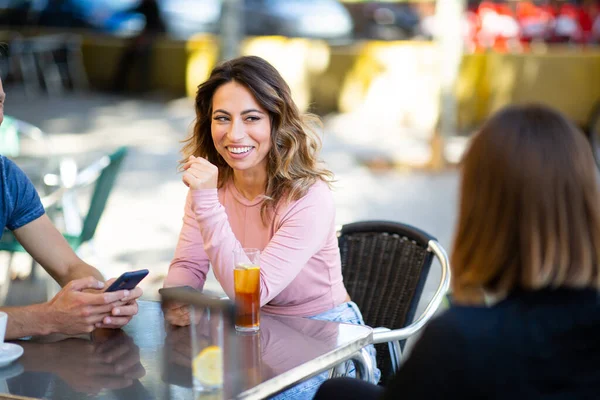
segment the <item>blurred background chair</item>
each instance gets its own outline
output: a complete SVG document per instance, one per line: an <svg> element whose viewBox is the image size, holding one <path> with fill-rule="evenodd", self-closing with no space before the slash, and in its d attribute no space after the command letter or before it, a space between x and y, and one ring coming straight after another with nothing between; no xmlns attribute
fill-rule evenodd
<svg viewBox="0 0 600 400"><path fill-rule="evenodd" d="M38 127L25 121L6 115L3 122L0 126L0 154L10 158L28 175L42 196L46 193L43 183L43 176L56 168L57 159L50 138Z"/></svg>
<svg viewBox="0 0 600 400"><path fill-rule="evenodd" d="M90 242L93 238L97 227L103 213L117 177L128 151L128 147L121 147L112 154L103 156L85 168L78 172L74 180L68 185L64 185L58 177L46 176L45 180L61 183L51 194L42 198L42 202L50 218L55 221L61 217L64 221L66 226L71 227L79 221L69 221L69 219L80 218L81 231L77 232L69 231L62 234L75 252L84 244ZM25 252L25 250L15 238L11 231L5 230L0 241L0 251L10 252L11 256L9 263L9 270L13 254L19 252ZM93 185L89 206L85 215L81 215L77 204L78 196L76 196L79 192L90 185ZM35 261L32 265L31 279L35 279Z"/></svg>
<svg viewBox="0 0 600 400"><path fill-rule="evenodd" d="M377 352L378 368L382 371L381 385L385 383L399 367L406 339L416 333L428 322L438 309L448 290L450 282L449 262L445 251L433 236L411 226L393 221L364 221L344 225L338 234L344 283L352 299L361 310L365 323L375 329L374 336ZM436 290L423 313L415 320L417 307L422 296L426 280L434 257L438 259L441 266L441 278Z"/></svg>
<svg viewBox="0 0 600 400"><path fill-rule="evenodd" d="M9 36L5 62L0 65L2 68L1 75L10 82L21 84L26 94L30 96L34 96L43 91L50 95L58 95L63 93L65 89L78 90L88 90L88 81L81 52L82 40L80 36L75 34L59 33L27 37L17 34Z"/></svg>

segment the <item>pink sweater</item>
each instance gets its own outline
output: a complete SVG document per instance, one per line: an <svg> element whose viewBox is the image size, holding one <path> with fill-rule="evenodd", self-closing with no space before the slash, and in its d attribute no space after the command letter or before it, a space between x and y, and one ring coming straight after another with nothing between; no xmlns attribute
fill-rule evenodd
<svg viewBox="0 0 600 400"><path fill-rule="evenodd" d="M331 191L324 182L320 181L311 187L304 197L285 206L279 206L274 218L267 226L263 224L260 213L262 199L248 200L241 195L231 182L220 189L191 190L188 195L178 244L164 286L188 285L202 290L211 263L215 276L229 297L234 299L233 272L233 250L237 246L261 249L261 305L266 312L283 315L312 316L333 308L347 300L347 293L342 280L340 257L334 221L335 211Z"/></svg>

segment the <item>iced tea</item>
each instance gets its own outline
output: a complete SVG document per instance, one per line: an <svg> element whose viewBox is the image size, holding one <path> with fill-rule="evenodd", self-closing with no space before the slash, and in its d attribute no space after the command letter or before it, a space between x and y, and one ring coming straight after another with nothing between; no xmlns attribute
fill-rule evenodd
<svg viewBox="0 0 600 400"><path fill-rule="evenodd" d="M259 329L260 317L259 318L260 300L260 267L254 264L240 263L235 265L234 274L235 298L237 308L236 321L235 325L238 331L255 331Z"/></svg>

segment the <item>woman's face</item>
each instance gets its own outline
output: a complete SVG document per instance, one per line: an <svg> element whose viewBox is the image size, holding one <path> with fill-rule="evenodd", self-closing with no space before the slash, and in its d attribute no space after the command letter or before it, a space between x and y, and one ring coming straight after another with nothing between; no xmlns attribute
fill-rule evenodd
<svg viewBox="0 0 600 400"><path fill-rule="evenodd" d="M271 125L268 112L261 107L247 88L236 82L230 82L221 86L215 91L212 101L212 116L211 131L214 144L217 151L234 171L254 172L263 173L267 171L267 156L271 147L270 137Z"/></svg>

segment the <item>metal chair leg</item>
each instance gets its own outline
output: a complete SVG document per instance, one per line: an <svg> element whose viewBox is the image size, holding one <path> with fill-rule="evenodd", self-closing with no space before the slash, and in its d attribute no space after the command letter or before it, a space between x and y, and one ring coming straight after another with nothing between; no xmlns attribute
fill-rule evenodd
<svg viewBox="0 0 600 400"><path fill-rule="evenodd" d="M374 367L369 353L366 348L362 348L359 352L354 355L351 360L354 362L356 370L356 378L369 382L374 383Z"/></svg>
<svg viewBox="0 0 600 400"><path fill-rule="evenodd" d="M388 343L392 367L392 371L395 373L398 371L402 360L402 350L399 341L392 341Z"/></svg>

